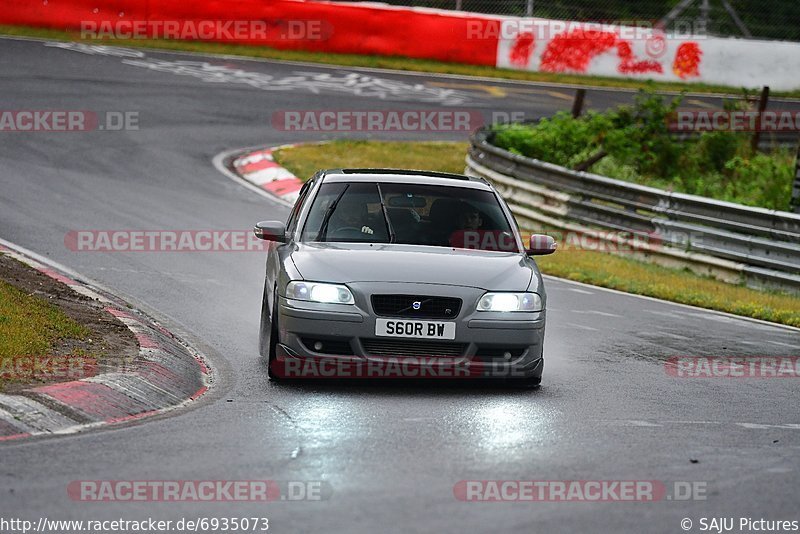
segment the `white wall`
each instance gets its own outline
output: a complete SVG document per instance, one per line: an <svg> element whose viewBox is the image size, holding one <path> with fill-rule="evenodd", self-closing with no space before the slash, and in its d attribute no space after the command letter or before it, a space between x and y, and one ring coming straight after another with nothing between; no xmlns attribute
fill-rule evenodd
<svg viewBox="0 0 800 534"><path fill-rule="evenodd" d="M653 39L653 31L645 28L595 25L587 28L596 32L607 31L617 34L618 42L627 42L637 60L657 61L661 66L662 72L630 73L621 73L619 69L620 60L616 46L596 56L588 62L587 70L567 70L563 72L605 76L672 81L700 82L741 87L759 88L766 84L774 90L787 90L800 89L800 43L696 36L666 36L663 49L658 49L659 42ZM497 48L497 67L536 71L548 71L547 67L542 65L542 57L553 38L566 33L565 25L570 24L569 29L587 29L585 24L555 21L508 18L504 20ZM677 50L683 43L695 42L701 53L697 76L688 75L682 78L672 70ZM527 32L534 36L535 46L526 64L517 66L510 61L510 52L518 34ZM585 37L589 42L597 33L585 32ZM574 46L569 49L570 54L578 54L579 47Z"/></svg>

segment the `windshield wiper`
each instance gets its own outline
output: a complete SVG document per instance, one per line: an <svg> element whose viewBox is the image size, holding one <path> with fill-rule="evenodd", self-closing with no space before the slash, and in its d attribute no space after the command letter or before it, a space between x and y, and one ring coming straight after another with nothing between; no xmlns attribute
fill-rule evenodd
<svg viewBox="0 0 800 534"><path fill-rule="evenodd" d="M390 243L396 242L396 235L392 226L385 203L379 183L375 183L377 188L379 196L381 208L385 219L390 239Z"/></svg>
<svg viewBox="0 0 800 534"><path fill-rule="evenodd" d="M327 230L330 219L339 202L349 187L349 184L347 184L336 198L332 204L328 207L323 218L319 231L316 238L316 241L326 240L327 236Z"/></svg>

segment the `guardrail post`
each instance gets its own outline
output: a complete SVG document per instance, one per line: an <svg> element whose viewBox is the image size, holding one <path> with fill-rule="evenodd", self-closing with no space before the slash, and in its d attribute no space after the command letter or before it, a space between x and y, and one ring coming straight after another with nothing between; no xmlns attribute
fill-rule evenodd
<svg viewBox="0 0 800 534"><path fill-rule="evenodd" d="M751 147L754 152L758 150L760 139L760 130L762 122L761 118L767 106L769 95L769 86L764 86L761 93L758 108L758 118L755 131L754 132L751 141Z"/></svg>
<svg viewBox="0 0 800 534"><path fill-rule="evenodd" d="M572 117L577 118L581 115L585 96L586 90L582 88L576 90L575 97L573 102L572 111Z"/></svg>
<svg viewBox="0 0 800 534"><path fill-rule="evenodd" d="M793 184L791 206L792 210L796 213L800 213L800 145L799 143L796 160L795 176Z"/></svg>

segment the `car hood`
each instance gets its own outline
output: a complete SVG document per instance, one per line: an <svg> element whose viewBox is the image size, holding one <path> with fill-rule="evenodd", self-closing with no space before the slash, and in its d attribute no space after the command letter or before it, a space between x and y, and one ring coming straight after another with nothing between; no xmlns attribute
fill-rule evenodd
<svg viewBox="0 0 800 534"><path fill-rule="evenodd" d="M427 283L474 287L490 290L523 291L527 289L533 275L532 262L520 253L492 252L441 247L389 244L299 243L291 254L291 258L302 277L307 280L338 283L357 282L396 282Z"/></svg>

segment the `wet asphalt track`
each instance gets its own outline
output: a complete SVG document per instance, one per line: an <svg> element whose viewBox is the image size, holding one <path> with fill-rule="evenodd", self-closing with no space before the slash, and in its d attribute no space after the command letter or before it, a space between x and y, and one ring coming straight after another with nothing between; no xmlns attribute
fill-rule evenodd
<svg viewBox="0 0 800 534"><path fill-rule="evenodd" d="M217 385L196 407L171 416L114 429L0 446L0 517L82 519L268 516L273 532L489 532L617 531L680 532L680 519L716 516L798 520L797 491L800 486L800 389L796 380L691 380L671 378L664 370L664 359L679 355L799 355L799 332L550 279L545 382L539 391L436 385L271 385L256 350L263 260L260 253L76 253L64 247L64 233L71 229L246 229L258 220L286 217L287 210L223 177L210 163L215 154L230 148L332 138L335 134L281 132L269 126L272 111L291 109L428 109L443 105L482 110L525 111L533 117L569 108L571 91L563 88L376 73L357 96L345 83L321 79L320 72L340 77L355 70L146 52L146 58L122 58L47 47L41 42L0 40L0 91L4 109L71 109L139 112L139 131L70 133L3 133L0 142L0 235L97 280L158 317L205 353L216 367ZM333 494L322 502L231 503L83 503L70 501L65 489L70 480L237 479L324 480ZM466 479L647 480L707 482L706 501L639 503L463 503L453 498L453 484ZM599 108L630 99L630 93L590 92L590 104ZM174 61L207 61L217 68L176 75ZM205 81L240 68L250 82ZM381 137L459 139L462 134L408 134ZM149 67L122 61L150 61Z"/></svg>

